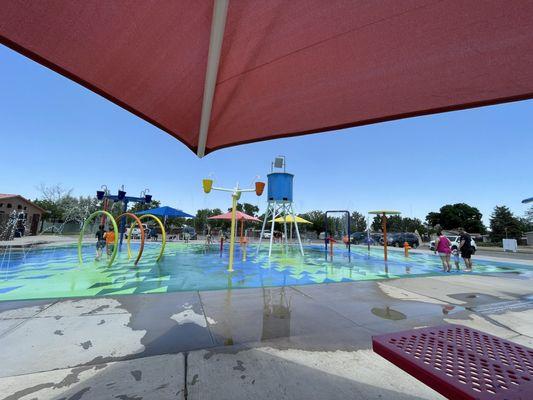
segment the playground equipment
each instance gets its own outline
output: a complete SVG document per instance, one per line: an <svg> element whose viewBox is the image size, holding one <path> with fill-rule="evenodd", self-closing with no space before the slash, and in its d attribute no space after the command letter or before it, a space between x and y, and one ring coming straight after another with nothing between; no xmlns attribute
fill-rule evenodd
<svg viewBox="0 0 533 400"><path fill-rule="evenodd" d="M411 248L408 243L409 242L405 241L403 246L404 248L404 255L405 257L409 257L409 249L411 249Z"/></svg>
<svg viewBox="0 0 533 400"><path fill-rule="evenodd" d="M259 252L262 240L265 230L267 221L271 218L271 226L269 252L269 257L271 256L275 224L277 217L283 218L283 223L286 249L288 246L287 225L289 215L295 228L300 251L302 256L304 255L303 248L297 222L294 211L293 204L293 181L294 175L286 172L286 164L284 156L278 156L272 164L271 168L271 172L268 176L268 203L257 248L257 255ZM274 168L283 169L283 172L274 172Z"/></svg>
<svg viewBox="0 0 533 400"><path fill-rule="evenodd" d="M145 234L144 229L140 229L140 234L141 240L140 245L139 252L136 259L134 263L134 265L138 265L137 264L142 255L144 247L145 239ZM127 212L122 214L116 218L119 220L124 217L129 217L133 218L138 225L142 228L142 226L139 218L134 214ZM128 259L132 258L131 257L130 240L132 233L133 226L132 226L129 231L128 236Z"/></svg>
<svg viewBox="0 0 533 400"><path fill-rule="evenodd" d="M260 222L260 219L249 215L239 211L235 211L235 219L241 222L240 234L240 238L239 242L242 248L242 260L246 262L246 255L247 239L244 235L244 221ZM232 212L227 213L214 216L207 218L210 220L231 220L233 216ZM221 241L220 251L222 256L223 244L223 238L222 236Z"/></svg>
<svg viewBox="0 0 533 400"><path fill-rule="evenodd" d="M107 211L107 207L109 206L109 200L123 202L123 213L127 213L128 203L132 202L144 204L149 204L152 199L152 195L147 194L149 190L148 188L141 192L141 196L139 197L126 196L126 192L123 185L121 187L118 191L116 195L111 195L109 191L105 185L103 185L100 190L96 192L98 200L104 200L104 211ZM123 238L125 231L125 216L120 219L120 225L119 229L120 237L119 246L121 247L123 242ZM105 215L102 219L101 224L105 224Z"/></svg>
<svg viewBox="0 0 533 400"><path fill-rule="evenodd" d="M350 217L350 212L346 210L329 210L325 212L324 221L324 228L325 236L324 240L325 244L325 253L327 259L328 242L330 242L330 252L332 258L333 252L333 247L334 239L332 242L333 236L333 232L331 232L328 238L328 213L341 213L346 216L347 236L348 240L346 244L348 248L348 257L350 262L351 256L351 240Z"/></svg>
<svg viewBox="0 0 533 400"><path fill-rule="evenodd" d="M145 204L151 203L152 196L148 194L148 188L141 192L141 197L135 197L127 196L123 186L118 191L117 195L111 195L106 185L102 185L101 190L97 190L97 200L103 200L104 210L93 212L84 222L78 240L78 258L80 263L83 263L82 254L82 243L85 231L88 225L96 216L101 215L100 225L104 225L108 218L112 223L115 235L115 240L113 252L107 264L112 265L122 244L123 238L125 231L125 222L127 217L133 218L134 222L131 226L129 231L127 244L128 256L129 260L132 256L130 243L133 229L137 224L140 228L140 232L141 239L139 251L133 265L137 265L143 253L145 240L145 233L141 223L144 218L151 218L155 220L161 228L163 237L161 250L157 260L158 261L162 258L166 242L166 233L163 225L157 217L149 214L138 217L134 214L126 211L129 202L135 202ZM123 203L123 213L116 218L120 221L120 228L118 228L117 223L112 214L107 211L110 201L118 201Z"/></svg>
<svg viewBox="0 0 533 400"><path fill-rule="evenodd" d="M118 248L118 228L115 220L109 212L105 211L97 211L93 213L85 220L79 235L78 244L78 255L79 263L83 265L82 250L82 243L84 235L85 230L88 225L93 219L99 215L103 215L110 220L113 226L115 237L114 248L111 257L109 258L108 265L111 266L117 254Z"/></svg>
<svg viewBox="0 0 533 400"><path fill-rule="evenodd" d="M231 227L230 236L230 242L229 259L228 272L233 272L234 252L236 224L236 210L237 202L243 192L256 192L256 196L261 196L264 190L265 184L264 182L255 181L255 189L240 189L238 181L235 188L231 189L229 188L213 187L213 179L203 179L203 189L206 194L210 193L212 189L213 190L228 192L230 192L232 196Z"/></svg>
<svg viewBox="0 0 533 400"><path fill-rule="evenodd" d="M158 263L163 256L166 244L166 231L164 225L159 218L152 214L144 214L139 217L135 219L134 223L131 226L129 231L127 240L128 258L131 258L131 253L130 244L132 233L133 228L138 224L142 233L143 231L142 225L141 221L145 219L149 218L155 221L159 226L161 230L162 234L162 244L160 252L158 257L156 260ZM144 235L144 233L141 234Z"/></svg>
<svg viewBox="0 0 533 400"><path fill-rule="evenodd" d="M163 224L158 218L150 214L146 214L139 217L131 213L122 213L117 219L129 217L133 218L134 221L128 232L127 245L128 259L132 258L131 245L132 230L133 230L137 224L141 229L141 241L139 250L134 265L137 265L143 253L144 248L145 236L144 230L142 228L142 219L151 218L158 224L162 231L162 244L159 256L155 261L159 262L164 253L166 242L166 232ZM115 243L112 255L109 260L108 265L112 265L113 262L118 252L118 227L116 221L110 213L106 211L96 211L87 218L84 223L78 240L78 258L80 263L83 263L82 254L82 243L85 230L89 223L98 215L103 215L112 222L115 234Z"/></svg>
<svg viewBox="0 0 533 400"><path fill-rule="evenodd" d="M369 215L370 214L380 215L382 218L382 228L383 232L384 248L384 261L387 261L387 255L388 257L387 248L387 226L386 228L387 220L387 215L399 215L402 213L398 211L381 210L377 210L379 211L369 211Z"/></svg>

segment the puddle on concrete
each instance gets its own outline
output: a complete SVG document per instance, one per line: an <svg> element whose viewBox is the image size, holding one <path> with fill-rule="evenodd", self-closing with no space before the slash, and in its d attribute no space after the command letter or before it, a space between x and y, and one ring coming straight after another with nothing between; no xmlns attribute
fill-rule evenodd
<svg viewBox="0 0 533 400"><path fill-rule="evenodd" d="M279 338L290 337L291 333L291 309L290 305L291 301L291 296L287 296L285 288L281 288L278 295L274 290L263 290L263 325L261 337L262 341Z"/></svg>
<svg viewBox="0 0 533 400"><path fill-rule="evenodd" d="M448 296L457 300L467 303L464 307L466 308L483 304L488 304L498 302L505 300L495 296L478 293L457 293L455 294L449 294Z"/></svg>
<svg viewBox="0 0 533 400"><path fill-rule="evenodd" d="M373 314L381 318L391 320L401 320L406 319L406 315L398 311L394 310L389 307L384 307L386 308L372 308L371 310L372 314Z"/></svg>

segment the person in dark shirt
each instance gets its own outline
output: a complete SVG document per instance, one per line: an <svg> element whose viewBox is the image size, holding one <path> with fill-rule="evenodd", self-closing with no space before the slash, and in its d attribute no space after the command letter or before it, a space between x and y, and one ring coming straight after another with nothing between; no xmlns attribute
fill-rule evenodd
<svg viewBox="0 0 533 400"><path fill-rule="evenodd" d="M472 262L471 257L473 253L473 248L471 244L471 236L462 228L458 229L460 236L460 242L459 249L461 256L464 260L465 264L465 271L470 272L472 271Z"/></svg>
<svg viewBox="0 0 533 400"><path fill-rule="evenodd" d="M105 231L104 230L104 226L100 225L98 230L95 235L96 240L97 238L96 247L96 260L99 261L102 255L102 252L106 245L106 242L104 238Z"/></svg>

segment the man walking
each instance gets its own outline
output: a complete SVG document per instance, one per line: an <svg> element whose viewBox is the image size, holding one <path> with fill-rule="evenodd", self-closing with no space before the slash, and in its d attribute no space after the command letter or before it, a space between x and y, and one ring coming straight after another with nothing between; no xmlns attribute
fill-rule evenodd
<svg viewBox="0 0 533 400"><path fill-rule="evenodd" d="M473 248L471 244L471 236L462 228L458 228L460 236L460 242L459 249L461 256L464 260L465 264L465 272L472 272L472 262L471 257L473 253Z"/></svg>

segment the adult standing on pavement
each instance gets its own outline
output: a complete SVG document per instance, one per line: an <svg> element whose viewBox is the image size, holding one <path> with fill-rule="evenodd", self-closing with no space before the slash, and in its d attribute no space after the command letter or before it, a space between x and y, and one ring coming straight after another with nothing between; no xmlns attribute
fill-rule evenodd
<svg viewBox="0 0 533 400"><path fill-rule="evenodd" d="M464 260L465 264L465 271L470 272L472 271L472 262L471 257L473 253L473 248L471 244L471 236L462 228L458 229L460 236L460 240L459 249L461 256Z"/></svg>
<svg viewBox="0 0 533 400"><path fill-rule="evenodd" d="M443 272L450 272L451 270L450 260L451 252L451 243L449 239L439 230L438 236L435 242L435 252L438 252L442 262L443 268Z"/></svg>

